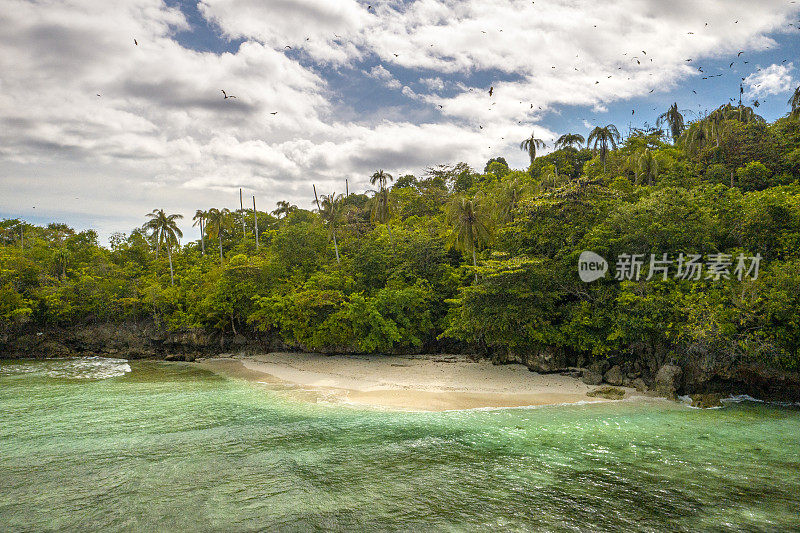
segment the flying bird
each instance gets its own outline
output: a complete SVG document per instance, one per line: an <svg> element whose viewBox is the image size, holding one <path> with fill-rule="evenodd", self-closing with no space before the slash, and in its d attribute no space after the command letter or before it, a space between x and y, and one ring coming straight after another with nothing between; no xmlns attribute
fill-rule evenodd
<svg viewBox="0 0 800 533"><path fill-rule="evenodd" d="M138 46L138 42L137 39L134 38L134 43L137 47Z"/></svg>
<svg viewBox="0 0 800 533"><path fill-rule="evenodd" d="M279 112L270 112L271 115L275 115Z"/></svg>
<svg viewBox="0 0 800 533"><path fill-rule="evenodd" d="M737 57L739 57L744 53L743 51L739 51L737 55Z"/></svg>
<svg viewBox="0 0 800 533"><path fill-rule="evenodd" d="M228 95L225 90L221 90L222 94L223 92L224 99L234 98L238 98L236 96L232 95Z"/></svg>
<svg viewBox="0 0 800 533"><path fill-rule="evenodd" d="M493 86L490 86L489 93L490 98L493 94Z"/></svg>

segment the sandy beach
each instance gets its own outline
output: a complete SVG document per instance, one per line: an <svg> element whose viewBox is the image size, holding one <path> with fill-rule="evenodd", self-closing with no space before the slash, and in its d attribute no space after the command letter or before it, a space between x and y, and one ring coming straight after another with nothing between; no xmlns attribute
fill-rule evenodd
<svg viewBox="0 0 800 533"><path fill-rule="evenodd" d="M495 366L488 361L474 361L462 356L437 355L421 356L336 356L301 353L270 353L257 355L222 357L206 359L196 364L215 372L268 385L273 385L296 391L304 398L391 409L434 411L461 409L536 406L583 402L600 402L608 400L586 396L597 387L587 385L575 378L556 374L537 374L520 365ZM626 389L626 398L636 393L631 389Z"/></svg>

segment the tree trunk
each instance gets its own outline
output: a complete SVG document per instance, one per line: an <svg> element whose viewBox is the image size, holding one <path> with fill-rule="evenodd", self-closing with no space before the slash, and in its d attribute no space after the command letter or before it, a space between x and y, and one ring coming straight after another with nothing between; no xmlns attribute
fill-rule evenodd
<svg viewBox="0 0 800 533"><path fill-rule="evenodd" d="M223 254L222 241L221 230L218 236L219 240L220 263L222 267L223 265L224 267L223 258Z"/></svg>
<svg viewBox="0 0 800 533"><path fill-rule="evenodd" d="M474 275L475 273L475 281L477 284L478 280L477 269L477 265L475 247L473 246L472 248L473 264L476 269Z"/></svg>
<svg viewBox="0 0 800 533"><path fill-rule="evenodd" d="M171 248L169 245L167 248L168 254L171 282L171 286L174 286L174 277L173 266L171 256Z"/></svg>
<svg viewBox="0 0 800 533"><path fill-rule="evenodd" d="M338 247L336 238L335 231L333 233L333 239L335 248L335 252L337 263L338 264L340 263L340 259L338 251Z"/></svg>
<svg viewBox="0 0 800 533"><path fill-rule="evenodd" d="M201 242L201 255L205 255L205 251L204 238L205 228L203 220L204 219L200 219Z"/></svg>
<svg viewBox="0 0 800 533"><path fill-rule="evenodd" d="M253 201L254 223L254 232L255 238L256 250L258 250L259 246L258 223L257 217L256 202L255 196L253 196Z"/></svg>

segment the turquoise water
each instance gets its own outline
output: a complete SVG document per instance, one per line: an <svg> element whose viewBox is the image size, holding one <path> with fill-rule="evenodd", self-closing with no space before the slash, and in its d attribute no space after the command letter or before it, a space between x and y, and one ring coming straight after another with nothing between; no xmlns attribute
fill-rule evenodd
<svg viewBox="0 0 800 533"><path fill-rule="evenodd" d="M747 402L716 410L698 410L663 402L431 413L390 412L299 402L283 391L271 391L181 364L86 359L74 361L0 362L0 530L293 531L316 530L551 530L555 531L618 530L724 531L800 529L800 409Z"/></svg>

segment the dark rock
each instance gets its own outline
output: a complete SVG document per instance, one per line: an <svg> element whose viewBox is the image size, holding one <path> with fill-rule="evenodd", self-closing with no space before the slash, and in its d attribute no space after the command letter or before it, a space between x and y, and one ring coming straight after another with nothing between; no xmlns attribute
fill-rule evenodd
<svg viewBox="0 0 800 533"><path fill-rule="evenodd" d="M554 373L562 371L566 369L570 366L564 351L556 348L545 347L537 350L523 353L516 353L512 352L504 353L497 353L493 355L492 360L493 364L511 364L516 363L525 365L529 370L540 373Z"/></svg>
<svg viewBox="0 0 800 533"><path fill-rule="evenodd" d="M625 391L620 388L609 386L605 386L594 390L587 393L587 396L594 397L599 397L612 400L618 400L623 399L625 395Z"/></svg>
<svg viewBox="0 0 800 533"><path fill-rule="evenodd" d="M718 407L722 405L721 401L723 397L721 394L715 393L711 393L707 394L697 394L691 395L692 403L692 407L707 408Z"/></svg>
<svg viewBox="0 0 800 533"><path fill-rule="evenodd" d="M619 366L615 365L604 374L604 379L606 383L617 386L622 385L623 381L623 375L621 370Z"/></svg>
<svg viewBox="0 0 800 533"><path fill-rule="evenodd" d="M682 369L677 366L669 364L664 364L658 371L655 378L654 389L656 393L670 398L674 398L680 386L680 380L682 373Z"/></svg>
<svg viewBox="0 0 800 533"><path fill-rule="evenodd" d="M603 377L601 373L598 372L591 369L583 369L581 380L588 385L599 385L602 381Z"/></svg>

